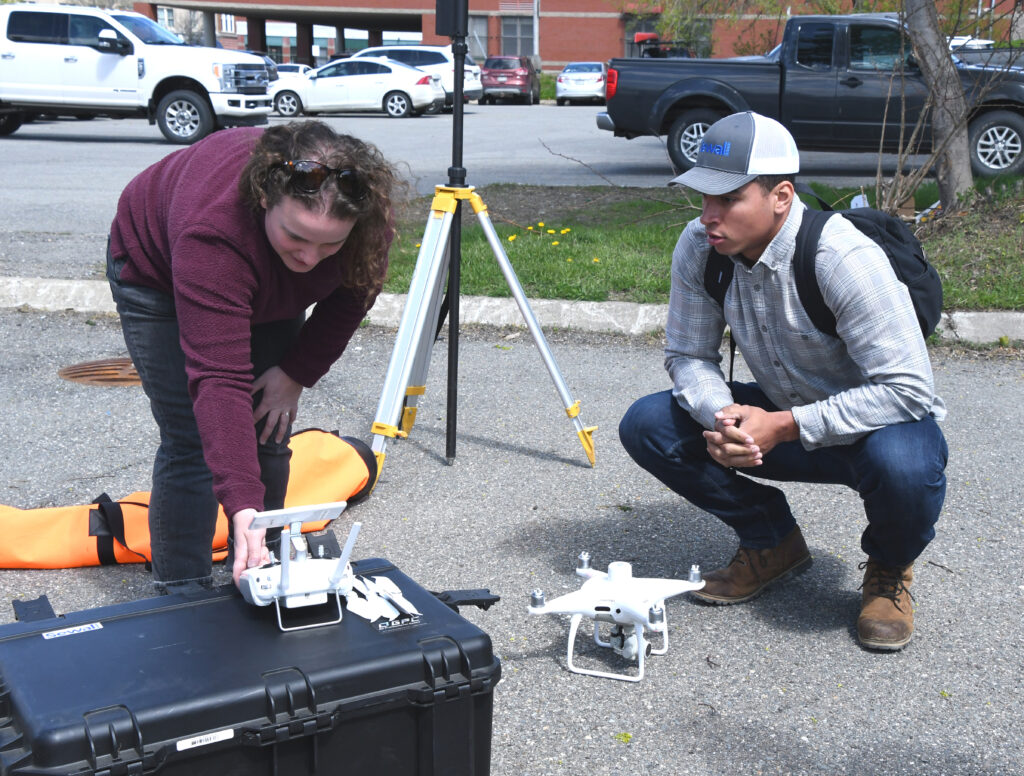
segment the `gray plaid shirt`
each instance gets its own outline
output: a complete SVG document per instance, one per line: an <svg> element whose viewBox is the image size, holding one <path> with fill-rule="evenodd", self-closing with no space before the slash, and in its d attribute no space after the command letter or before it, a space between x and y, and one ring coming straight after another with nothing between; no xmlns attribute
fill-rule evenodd
<svg viewBox="0 0 1024 776"><path fill-rule="evenodd" d="M806 449L851 443L871 430L932 415L939 421L946 416L943 401L935 395L930 361L906 287L896 277L883 251L845 219L833 216L824 227L816 256L816 274L825 302L837 318L838 339L818 331L800 303L792 267L796 236L805 207L797 200L784 225L752 268L734 258L734 275L721 308L704 290L703 275L709 248L704 227L694 218L679 237L673 256L665 364L674 384L673 394L682 407L707 428L713 428L715 412L734 402L722 371L720 346L726 322L758 385L775 405L792 412Z"/></svg>

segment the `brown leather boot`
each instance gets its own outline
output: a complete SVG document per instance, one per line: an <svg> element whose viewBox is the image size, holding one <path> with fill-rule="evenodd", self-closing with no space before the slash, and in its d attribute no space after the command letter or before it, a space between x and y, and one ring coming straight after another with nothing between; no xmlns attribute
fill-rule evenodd
<svg viewBox="0 0 1024 776"><path fill-rule="evenodd" d="M740 546L729 565L724 568L712 571L704 575L705 587L692 593L698 599L714 604L733 604L745 602L754 598L770 585L791 575L801 573L811 566L812 558L798 526L794 528L775 548L755 549Z"/></svg>
<svg viewBox="0 0 1024 776"><path fill-rule="evenodd" d="M865 570L862 586L862 607L857 623L858 639L863 646L880 650L900 650L910 641L914 630L912 598L909 588L913 579L912 564L902 567L883 566L876 560L870 558L858 567Z"/></svg>

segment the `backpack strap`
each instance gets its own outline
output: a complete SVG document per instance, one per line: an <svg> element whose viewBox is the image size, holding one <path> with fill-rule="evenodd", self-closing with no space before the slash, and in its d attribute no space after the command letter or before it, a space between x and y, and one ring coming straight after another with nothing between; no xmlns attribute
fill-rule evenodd
<svg viewBox="0 0 1024 776"><path fill-rule="evenodd" d="M728 288L732 281L734 272L734 265L731 259L710 247L706 262L704 276L704 287L708 294L718 303L719 307L724 309L724 298ZM730 349L729 382L733 379L734 366L736 347L730 328L729 339Z"/></svg>
<svg viewBox="0 0 1024 776"><path fill-rule="evenodd" d="M793 269L798 295L805 311L817 329L830 336L837 337L835 316L825 303L816 277L815 260L822 229L833 213L828 211L806 209L796 238L793 262Z"/></svg>
<svg viewBox="0 0 1024 776"><path fill-rule="evenodd" d="M720 307L724 307L724 298L733 277L734 267L731 259L712 248L708 252L704 275L704 286L709 295L718 303Z"/></svg>

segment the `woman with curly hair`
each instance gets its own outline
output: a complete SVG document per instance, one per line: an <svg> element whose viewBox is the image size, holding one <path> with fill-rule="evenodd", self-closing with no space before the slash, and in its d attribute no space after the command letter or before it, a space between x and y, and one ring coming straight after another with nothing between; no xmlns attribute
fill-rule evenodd
<svg viewBox="0 0 1024 776"><path fill-rule="evenodd" d="M161 434L154 464L149 514L154 582L160 592L187 585L208 586L212 579L211 550L219 502L227 514L233 538L233 577L268 560L265 532L248 530L255 511L282 507L289 473L288 439L303 388L314 385L338 359L382 288L393 231L391 199L398 184L396 173L375 147L312 120L265 129L247 128L220 131L155 163L132 180L122 193L110 234L107 274L129 353L139 374Z"/></svg>

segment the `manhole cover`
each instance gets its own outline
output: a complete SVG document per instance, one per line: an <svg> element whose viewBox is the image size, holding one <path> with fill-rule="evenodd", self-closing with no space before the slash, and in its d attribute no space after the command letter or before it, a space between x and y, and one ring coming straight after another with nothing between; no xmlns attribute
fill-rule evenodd
<svg viewBox="0 0 1024 776"><path fill-rule="evenodd" d="M133 364L129 358L111 358L76 364L59 369L57 374L62 378L73 382L91 385L114 386L121 386L140 385L141 381Z"/></svg>

